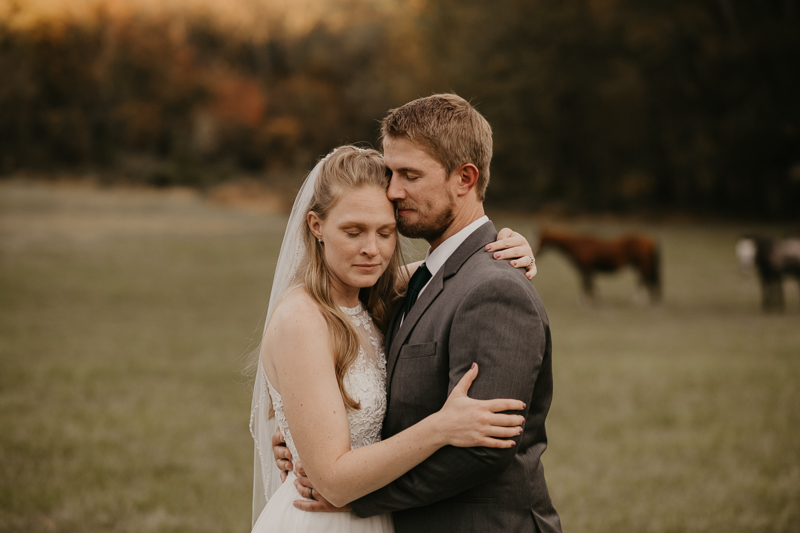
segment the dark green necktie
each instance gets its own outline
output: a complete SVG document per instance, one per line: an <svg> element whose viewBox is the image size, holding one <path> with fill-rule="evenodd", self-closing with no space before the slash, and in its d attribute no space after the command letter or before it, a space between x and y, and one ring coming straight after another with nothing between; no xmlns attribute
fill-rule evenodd
<svg viewBox="0 0 800 533"><path fill-rule="evenodd" d="M416 301L420 291L427 283L431 279L432 275L425 264L423 262L418 268L411 278L409 282L405 305L404 317L407 317L411 308Z"/></svg>

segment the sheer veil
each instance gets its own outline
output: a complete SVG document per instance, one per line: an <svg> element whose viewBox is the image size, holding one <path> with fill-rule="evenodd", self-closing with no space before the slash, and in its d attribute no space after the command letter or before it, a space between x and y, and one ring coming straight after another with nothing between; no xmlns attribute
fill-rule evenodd
<svg viewBox="0 0 800 533"><path fill-rule="evenodd" d="M254 460L253 514L253 525L258 518L270 497L281 485L280 475L272 454L271 438L277 428L277 422L274 416L269 419L271 403L266 381L266 377L260 355L260 345L250 417L250 431L255 443ZM265 323L264 332L274 310L284 292L294 284L297 271L305 255L305 248L302 230L321 167L327 156L314 167L300 188L288 221L275 272Z"/></svg>

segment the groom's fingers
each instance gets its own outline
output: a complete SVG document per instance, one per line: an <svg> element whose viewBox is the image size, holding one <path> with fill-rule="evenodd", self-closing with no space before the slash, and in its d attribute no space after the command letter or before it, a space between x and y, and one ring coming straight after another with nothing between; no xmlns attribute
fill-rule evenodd
<svg viewBox="0 0 800 533"><path fill-rule="evenodd" d="M285 443L285 439L279 429L277 429L271 439L274 458L278 467L282 472L287 471L292 469L292 455ZM286 477L283 474L282 477Z"/></svg>
<svg viewBox="0 0 800 533"><path fill-rule="evenodd" d="M315 490L312 493L314 500L303 499L294 501L294 506L299 509L312 512L324 512L349 511L351 507L347 506L341 508L337 508L331 504ZM298 478L294 481L295 487L299 494L305 497L309 494L309 488L313 488L310 482L307 478Z"/></svg>
<svg viewBox="0 0 800 533"><path fill-rule="evenodd" d="M349 512L351 509L349 505L339 508L333 506L323 498L319 500L295 500L293 503L294 507L304 511L313 512ZM314 497L317 498L316 492Z"/></svg>
<svg viewBox="0 0 800 533"><path fill-rule="evenodd" d="M304 495L308 493L307 489L311 488L314 489L313 485L309 479L305 476L297 476L294 482L296 488L297 488L298 492Z"/></svg>
<svg viewBox="0 0 800 533"><path fill-rule="evenodd" d="M276 466L282 471L291 471L294 466L291 459L291 454L289 454L287 448L287 453L282 453L276 448L274 451Z"/></svg>
<svg viewBox="0 0 800 533"><path fill-rule="evenodd" d="M271 439L271 441L273 448L280 446L285 446L285 440L279 427L274 433Z"/></svg>
<svg viewBox="0 0 800 533"><path fill-rule="evenodd" d="M277 445L273 447L273 454L276 460L282 459L291 460L292 458L291 452L289 450L285 445Z"/></svg>

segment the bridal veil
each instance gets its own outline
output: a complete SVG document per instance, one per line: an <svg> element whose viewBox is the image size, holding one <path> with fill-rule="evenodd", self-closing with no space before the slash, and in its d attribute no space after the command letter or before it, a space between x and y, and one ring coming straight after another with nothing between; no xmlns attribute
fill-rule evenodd
<svg viewBox="0 0 800 533"><path fill-rule="evenodd" d="M250 417L250 431L255 443L254 460L253 518L254 525L270 497L281 485L280 474L273 457L271 439L277 427L276 418L271 415L271 401L268 391L266 377L260 355L259 344L258 359ZM274 310L284 292L294 284L297 271L305 255L305 247L303 237L303 228L320 170L326 158L319 161L307 177L300 189L295 201L288 221L275 272L264 328L264 332Z"/></svg>

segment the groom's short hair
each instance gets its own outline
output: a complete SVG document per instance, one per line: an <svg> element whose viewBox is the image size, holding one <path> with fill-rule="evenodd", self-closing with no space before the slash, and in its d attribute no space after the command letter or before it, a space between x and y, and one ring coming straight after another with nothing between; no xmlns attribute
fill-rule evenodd
<svg viewBox="0 0 800 533"><path fill-rule="evenodd" d="M448 177L463 164L472 163L478 168L479 175L476 187L477 196L480 201L484 200L490 174L490 165L493 151L492 130L488 122L469 102L454 94L438 94L415 100L395 109L391 109L381 124L381 142L388 138L406 138L418 144L444 167Z"/></svg>

